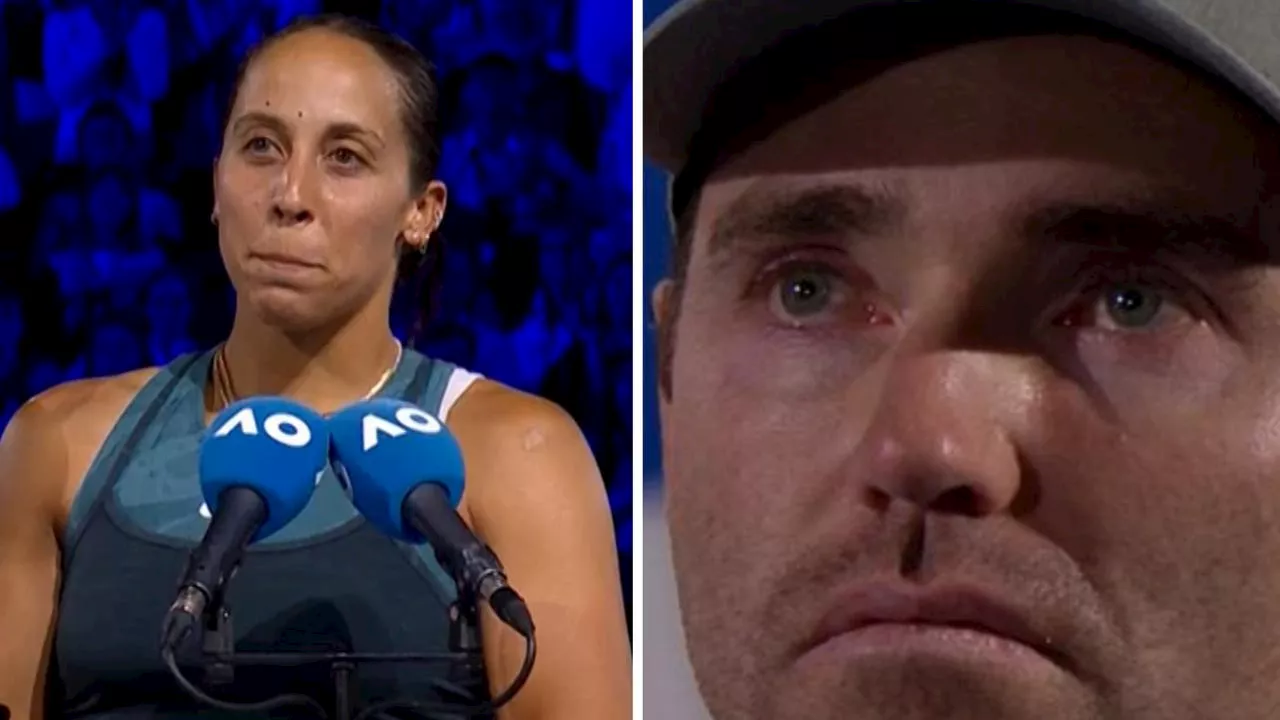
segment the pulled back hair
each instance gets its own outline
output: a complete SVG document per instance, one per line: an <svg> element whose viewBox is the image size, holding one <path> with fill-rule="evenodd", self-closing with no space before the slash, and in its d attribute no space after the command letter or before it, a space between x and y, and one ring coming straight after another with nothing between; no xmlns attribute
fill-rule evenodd
<svg viewBox="0 0 1280 720"><path fill-rule="evenodd" d="M360 18L340 14L328 13L297 19L276 33L265 38L248 52L238 67L221 125L224 133L248 69L261 53L278 41L308 30L323 30L361 42L371 48L392 71L400 91L400 117L408 143L410 192L419 195L433 178L440 159L438 105L439 93L434 67L413 45L394 34ZM442 277L444 249L438 233L427 244L425 253L419 253L406 244L402 245L397 272L397 285L411 287L415 295L417 310L408 344L415 342L436 306L436 296Z"/></svg>

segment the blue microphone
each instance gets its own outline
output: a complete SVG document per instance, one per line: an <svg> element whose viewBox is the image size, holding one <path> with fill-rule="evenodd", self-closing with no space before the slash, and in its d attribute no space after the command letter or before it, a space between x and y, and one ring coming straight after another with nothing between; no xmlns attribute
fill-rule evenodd
<svg viewBox="0 0 1280 720"><path fill-rule="evenodd" d="M334 470L350 492L353 503L369 522L391 537L414 544L429 543L442 566L451 573L460 589L472 597L488 602L497 617L528 639L532 637L535 627L525 601L509 586L502 566L496 555L473 534L455 510L464 489L464 462L458 443L439 420L413 404L383 397L351 405L329 419Z"/></svg>
<svg viewBox="0 0 1280 720"><path fill-rule="evenodd" d="M212 519L200 543L192 552L180 581L177 598L166 615L162 635L162 649L172 651L205 617L206 607L217 598L240 564L246 546L276 532L300 514L309 501L327 461L329 439L326 424L318 414L297 403L278 397L256 397L233 403L216 416L207 429L199 452L199 483Z"/></svg>

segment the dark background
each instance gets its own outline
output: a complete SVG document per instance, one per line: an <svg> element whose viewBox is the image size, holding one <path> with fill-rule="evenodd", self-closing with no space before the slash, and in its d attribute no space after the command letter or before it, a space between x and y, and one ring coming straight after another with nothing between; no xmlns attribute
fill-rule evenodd
<svg viewBox="0 0 1280 720"><path fill-rule="evenodd" d="M413 42L440 70L443 156L439 176L450 188L450 207L438 237L445 245L444 281L437 310L416 342L418 349L560 403L585 431L608 485L630 618L631 544L631 170L632 165L631 4L628 0L53 0L0 0L0 425L28 398L59 382L165 363L184 351L212 347L231 329L233 294L219 258L212 224L212 165L236 67L250 46L300 14L334 10L373 20ZM406 341L416 312L411 290L396 303L395 328Z"/></svg>

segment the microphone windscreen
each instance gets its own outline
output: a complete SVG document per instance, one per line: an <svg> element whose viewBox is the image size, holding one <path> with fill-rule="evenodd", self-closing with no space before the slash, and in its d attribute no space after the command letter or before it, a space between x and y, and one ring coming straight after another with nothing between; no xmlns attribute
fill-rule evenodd
<svg viewBox="0 0 1280 720"><path fill-rule="evenodd" d="M267 517L252 540L260 540L279 530L300 514L309 501L327 462L329 441L326 424L320 415L300 404L280 397L255 397L236 402L218 414L206 430L199 453L199 476L203 496L211 512L216 513L222 492L231 487L245 487L256 491L266 503Z"/></svg>
<svg viewBox="0 0 1280 720"><path fill-rule="evenodd" d="M413 404L388 398L378 398L349 406L329 419L334 469L346 486L353 503L370 523L392 537L412 543L423 543L426 539L403 519L404 501L412 490L427 482L444 489L454 507L459 503L464 489L464 462L458 443L441 421Z"/></svg>

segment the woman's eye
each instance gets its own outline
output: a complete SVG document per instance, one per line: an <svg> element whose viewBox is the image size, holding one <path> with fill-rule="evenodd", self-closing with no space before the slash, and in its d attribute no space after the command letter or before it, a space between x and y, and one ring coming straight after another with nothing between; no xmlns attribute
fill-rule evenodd
<svg viewBox="0 0 1280 720"><path fill-rule="evenodd" d="M262 154L271 151L271 145L270 141L263 137L259 136L250 139L246 144L245 149L253 154Z"/></svg>
<svg viewBox="0 0 1280 720"><path fill-rule="evenodd" d="M334 160L341 165L354 165L360 162L360 158L356 153L346 148L338 148L330 155Z"/></svg>

